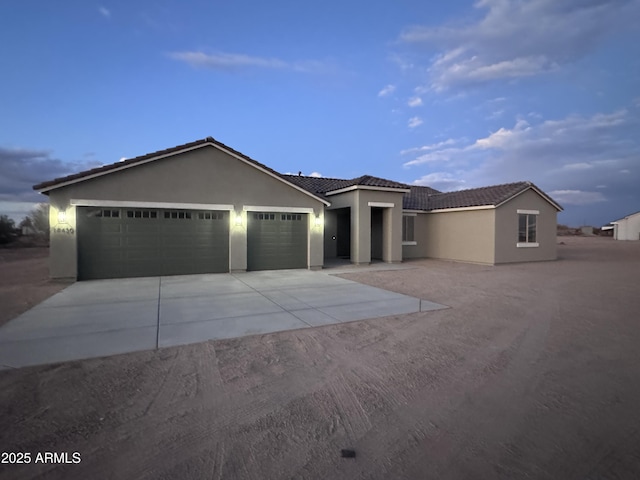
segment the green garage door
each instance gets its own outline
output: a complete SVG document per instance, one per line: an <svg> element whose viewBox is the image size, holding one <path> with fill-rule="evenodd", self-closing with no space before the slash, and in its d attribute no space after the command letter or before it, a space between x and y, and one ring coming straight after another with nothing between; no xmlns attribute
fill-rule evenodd
<svg viewBox="0 0 640 480"><path fill-rule="evenodd" d="M209 211L82 207L78 209L77 223L78 237L78 278L82 280L93 279L228 272L229 268L229 212Z"/></svg>
<svg viewBox="0 0 640 480"><path fill-rule="evenodd" d="M247 250L247 270L268 270L302 268L307 268L307 255L308 215L304 214L253 212L249 212L248 217Z"/></svg>

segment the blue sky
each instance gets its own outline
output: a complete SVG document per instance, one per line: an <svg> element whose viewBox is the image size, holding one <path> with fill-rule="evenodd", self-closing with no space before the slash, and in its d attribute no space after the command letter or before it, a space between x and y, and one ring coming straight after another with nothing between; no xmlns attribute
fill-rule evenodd
<svg viewBox="0 0 640 480"><path fill-rule="evenodd" d="M30 190L33 183L210 136L280 171L345 178L369 174L407 183L428 185L444 191L524 180L533 181L565 207L558 220L571 225L604 224L640 209L640 0L498 0L427 2L410 0L353 2L242 1L117 1L92 3L85 1L8 1L0 3L0 55L3 65L0 81L0 211L19 219L37 202L47 198Z"/></svg>

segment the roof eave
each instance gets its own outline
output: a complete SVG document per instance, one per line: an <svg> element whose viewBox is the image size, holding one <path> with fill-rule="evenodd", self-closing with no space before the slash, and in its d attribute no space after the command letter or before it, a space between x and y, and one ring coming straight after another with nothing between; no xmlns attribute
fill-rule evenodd
<svg viewBox="0 0 640 480"><path fill-rule="evenodd" d="M530 189L534 190L534 191L555 208L559 211L563 211L564 209L541 190L534 185L530 183L526 185L526 187L519 191L515 193L506 199L494 205L496 208L508 202L527 191Z"/></svg>
<svg viewBox="0 0 640 480"><path fill-rule="evenodd" d="M389 187L378 187L366 185L354 185L336 190L335 190L324 193L328 196L344 193L351 191L358 190L366 190L383 191L401 193L409 193L410 189L399 188Z"/></svg>
<svg viewBox="0 0 640 480"><path fill-rule="evenodd" d="M331 203L296 185L245 158L240 154L214 140L207 138L202 143L163 154L156 155L149 158L99 172L85 176L54 184L41 188L36 185L32 188L40 193L47 194L51 191L88 180L145 164L158 160L209 146L211 146L233 157L254 168L311 197L327 206L331 206Z"/></svg>
<svg viewBox="0 0 640 480"><path fill-rule="evenodd" d="M498 208L494 205L489 204L487 205L479 205L473 206L457 207L443 208L433 209L426 211L429 213L441 213L461 211L485 210L487 210Z"/></svg>

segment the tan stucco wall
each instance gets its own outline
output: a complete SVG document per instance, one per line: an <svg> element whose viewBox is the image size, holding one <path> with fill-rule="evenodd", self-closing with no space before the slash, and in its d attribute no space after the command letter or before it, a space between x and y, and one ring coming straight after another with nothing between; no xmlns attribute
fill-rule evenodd
<svg viewBox="0 0 640 480"><path fill-rule="evenodd" d="M424 213L418 213L414 218L414 240L416 241L416 245L402 245L402 252L403 259L420 258L427 258L427 216L430 214Z"/></svg>
<svg viewBox="0 0 640 480"><path fill-rule="evenodd" d="M395 205L391 208L383 208L383 222L382 235L383 239L382 252L383 262L402 262L402 193L362 189L357 189L352 191L330 196L331 209L347 207L351 207L351 262L357 264L367 264L371 262L371 208L368 202L380 202Z"/></svg>
<svg viewBox="0 0 640 480"><path fill-rule="evenodd" d="M51 244L51 277L73 277L77 276L75 226L75 208L70 205L71 200L102 200L107 205L109 201L128 201L174 203L231 204L234 210L230 216L230 270L246 270L246 232L247 218L243 208L247 206L290 207L313 208L309 221L309 268L320 268L323 264L323 236L324 204L306 194L211 146L198 149L140 165L58 189L50 192L52 229ZM56 233L57 216L60 209L66 212L67 225L75 233ZM235 220L237 213L243 217L243 224L237 227ZM316 225L315 215L320 215L320 225Z"/></svg>
<svg viewBox="0 0 640 480"><path fill-rule="evenodd" d="M495 263L506 263L553 260L557 259L557 209L534 191L529 189L496 209L496 230ZM518 239L518 209L527 210L536 210L540 212L536 220L537 230L536 234L538 247L517 247Z"/></svg>
<svg viewBox="0 0 640 480"><path fill-rule="evenodd" d="M414 253L423 253L425 257L445 259L486 264L494 264L494 239L495 225L493 208L484 210L478 210L431 213L418 216L416 222L416 239L418 248L414 249Z"/></svg>

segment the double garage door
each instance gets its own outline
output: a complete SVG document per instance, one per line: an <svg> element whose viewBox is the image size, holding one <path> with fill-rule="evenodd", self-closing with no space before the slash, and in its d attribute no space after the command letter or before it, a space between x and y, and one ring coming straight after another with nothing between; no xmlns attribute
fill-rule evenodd
<svg viewBox="0 0 640 480"><path fill-rule="evenodd" d="M78 209L78 279L91 279L229 272L229 212L219 211L168 210L124 208L97 208L86 207Z"/></svg>
<svg viewBox="0 0 640 480"><path fill-rule="evenodd" d="M229 211L221 211L80 207L77 212L78 246L78 279L94 279L229 272ZM247 230L247 270L258 270L290 268L305 268L307 264L307 215L282 213L249 212Z"/></svg>

